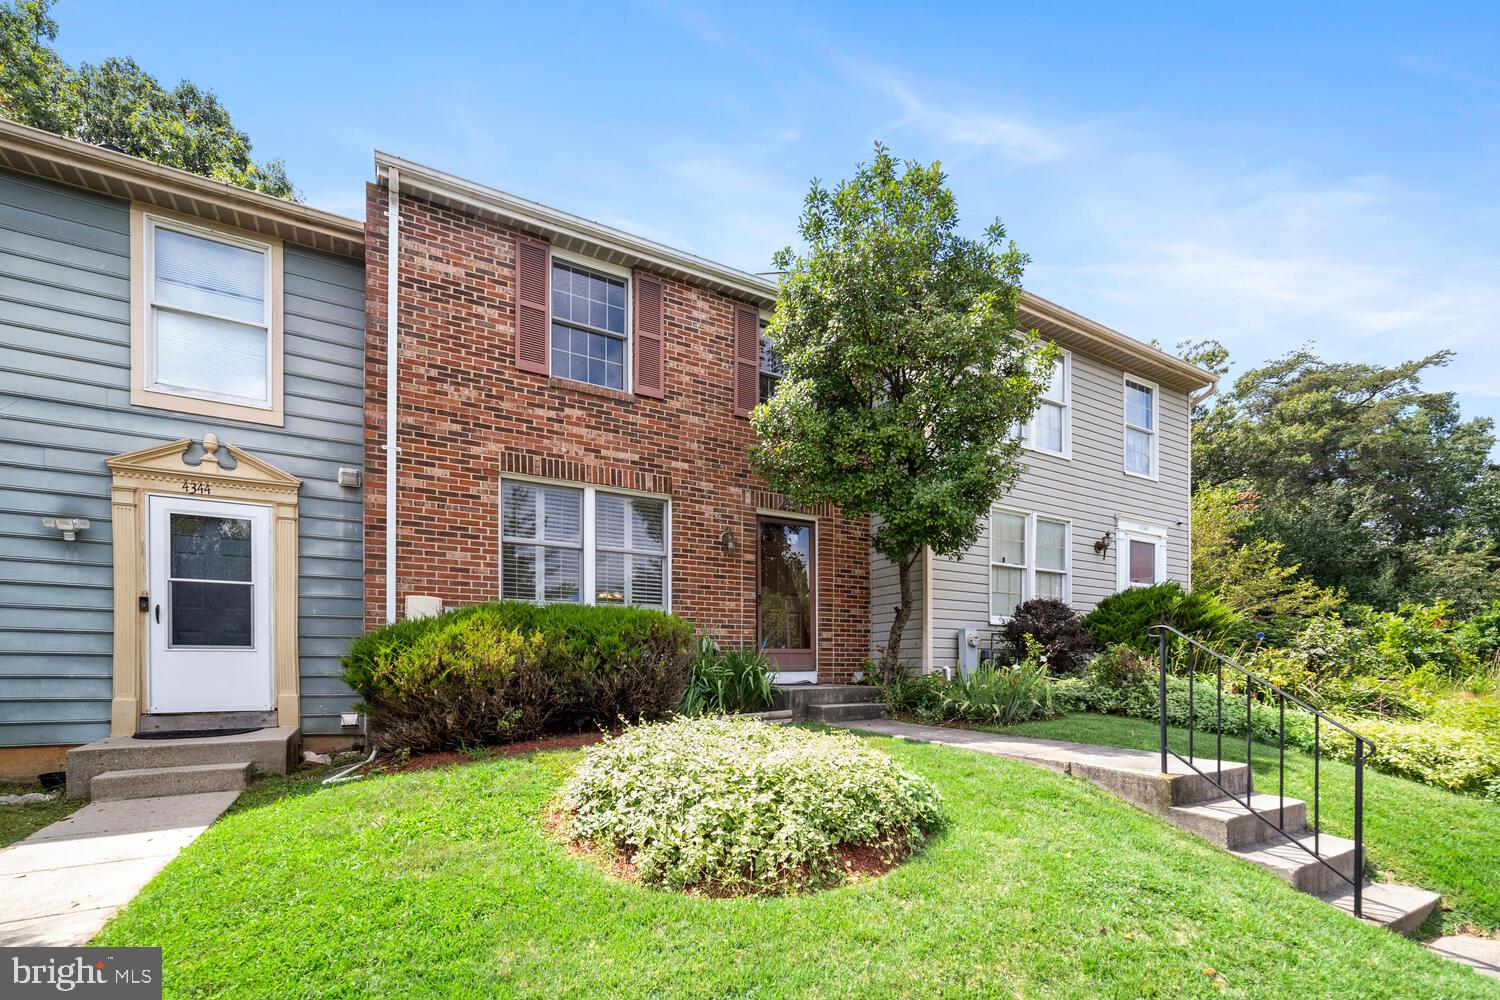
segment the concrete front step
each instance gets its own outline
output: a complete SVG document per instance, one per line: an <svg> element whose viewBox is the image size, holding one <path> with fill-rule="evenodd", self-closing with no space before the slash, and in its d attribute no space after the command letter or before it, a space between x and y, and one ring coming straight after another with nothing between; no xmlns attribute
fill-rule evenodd
<svg viewBox="0 0 1500 1000"><path fill-rule="evenodd" d="M1354 841L1325 834L1315 841L1322 863L1309 853L1315 846L1314 834L1305 831L1292 837L1278 836L1261 844L1230 851L1235 856L1268 869L1301 891L1319 896L1336 892L1349 885L1335 870L1351 880L1354 876Z"/></svg>
<svg viewBox="0 0 1500 1000"><path fill-rule="evenodd" d="M285 775L295 765L300 733L296 727L277 727L234 736L198 737L176 740L140 740L129 737L111 737L70 750L67 754L67 796L77 798L89 796L92 778L107 772L182 767L198 765L248 762L257 770Z"/></svg>
<svg viewBox="0 0 1500 1000"><path fill-rule="evenodd" d="M779 710L790 710L796 718L806 717L809 706L819 704L847 704L859 702L879 702L881 693L878 688L868 685L838 684L776 685L773 696L773 708Z"/></svg>
<svg viewBox="0 0 1500 1000"><path fill-rule="evenodd" d="M1220 847L1235 849L1263 843L1279 835L1278 826L1283 830L1294 833L1305 829L1306 803L1294 798L1282 799L1276 795L1254 794L1249 801L1255 812L1234 798L1226 797L1171 808L1166 818L1180 828L1198 835Z"/></svg>
<svg viewBox="0 0 1500 1000"><path fill-rule="evenodd" d="M1362 889L1362 919L1405 936L1412 936L1441 903L1441 894L1401 884L1384 882L1374 883L1366 882ZM1354 914L1354 895L1352 886L1341 884L1341 888L1332 892L1323 894L1321 898L1350 915Z"/></svg>
<svg viewBox="0 0 1500 1000"><path fill-rule="evenodd" d="M94 801L105 801L244 790L254 769L250 762L192 765L174 767L146 768L104 772L93 777L90 783L90 798Z"/></svg>
<svg viewBox="0 0 1500 1000"><path fill-rule="evenodd" d="M853 721L880 719L885 716L885 706L879 702L862 701L846 703L817 703L806 706L806 717L815 722L830 724L838 724Z"/></svg>
<svg viewBox="0 0 1500 1000"><path fill-rule="evenodd" d="M759 712L743 713L744 717L753 718L771 724L787 724L793 721L793 716L791 710L769 710Z"/></svg>

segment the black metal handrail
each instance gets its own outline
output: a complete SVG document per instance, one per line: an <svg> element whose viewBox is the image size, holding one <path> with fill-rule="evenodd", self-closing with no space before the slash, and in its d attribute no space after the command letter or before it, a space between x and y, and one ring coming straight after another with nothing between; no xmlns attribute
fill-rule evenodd
<svg viewBox="0 0 1500 1000"><path fill-rule="evenodd" d="M1374 742L1213 649L1167 624L1150 626L1148 633L1158 639L1159 661L1159 705L1161 772L1167 774L1169 753L1286 838L1353 888L1354 916L1362 918L1364 858L1363 821L1363 769L1368 752L1376 750ZM1325 721L1354 739L1354 856L1352 879L1322 857L1320 804L1321 782L1321 727ZM1312 849L1285 829L1285 715L1288 702L1312 714L1314 721L1314 745L1313 844ZM1275 820L1254 807L1252 685L1256 683L1275 697L1278 709L1278 808ZM1245 678L1246 782L1243 799L1223 785L1223 699L1224 669L1227 665ZM1188 667L1188 753L1186 757L1169 748L1167 705L1168 647L1171 636L1186 643L1192 654ZM1195 745L1197 722L1195 689L1199 652L1209 655L1216 665L1215 729L1216 733L1216 774L1212 775L1197 767Z"/></svg>

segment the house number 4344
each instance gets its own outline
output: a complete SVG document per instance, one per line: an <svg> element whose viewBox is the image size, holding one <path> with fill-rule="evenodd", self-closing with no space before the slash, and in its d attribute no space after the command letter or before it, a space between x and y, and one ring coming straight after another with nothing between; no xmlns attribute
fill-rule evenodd
<svg viewBox="0 0 1500 1000"><path fill-rule="evenodd" d="M212 490L211 484L207 482L189 481L182 481L182 488L185 493L192 495L211 495Z"/></svg>

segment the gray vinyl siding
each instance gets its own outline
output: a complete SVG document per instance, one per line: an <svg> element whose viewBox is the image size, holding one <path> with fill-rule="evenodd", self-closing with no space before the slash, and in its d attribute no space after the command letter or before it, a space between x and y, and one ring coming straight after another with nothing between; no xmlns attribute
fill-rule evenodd
<svg viewBox="0 0 1500 1000"><path fill-rule="evenodd" d="M363 622L362 491L337 486L338 468L363 468L363 272L361 263L288 246L284 250L285 427L275 428L136 407L130 405L129 218L126 203L0 170L0 746L77 744L107 735L112 681L112 554L109 457L182 437L200 438L208 430L300 478L299 637L303 729L310 733L338 733L338 715L356 700L338 678L338 659ZM89 517L91 527L71 544L40 523L46 514Z"/></svg>
<svg viewBox="0 0 1500 1000"><path fill-rule="evenodd" d="M1190 583L1189 535L1190 501L1188 393L1158 385L1158 478L1153 481L1124 473L1124 373L1120 368L1073 351L1071 379L1071 460L1030 450L1024 452L1027 467L1017 485L996 506L1070 522L1071 605L1085 613L1116 589L1117 544L1102 557L1094 552L1093 543L1107 532L1117 533L1117 519L1150 523L1167 531L1166 570L1168 578ZM978 541L962 559L932 558L933 663L940 667L955 662L960 628L990 629L989 584L989 534L987 517ZM872 556L872 594L894 589L896 569L877 555ZM920 631L911 631L904 659L920 661ZM885 627L872 626L872 645L884 641L891 614L885 612Z"/></svg>

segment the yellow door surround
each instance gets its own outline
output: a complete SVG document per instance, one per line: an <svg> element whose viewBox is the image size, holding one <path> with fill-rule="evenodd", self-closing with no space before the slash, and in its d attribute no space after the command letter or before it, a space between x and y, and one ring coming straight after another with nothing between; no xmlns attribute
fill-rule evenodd
<svg viewBox="0 0 1500 1000"><path fill-rule="evenodd" d="M147 680L146 634L141 624L140 597L147 593L146 534L144 521L147 495L202 497L270 505L274 511L274 554L271 586L273 665L278 725L300 726L300 700L297 638L298 550L298 495L302 481L207 432L201 440L203 454L196 465L185 460L194 440L187 437L105 460L112 473L114 632L111 736L127 736L136 733ZM234 460L234 468L226 468L219 457L223 451Z"/></svg>

